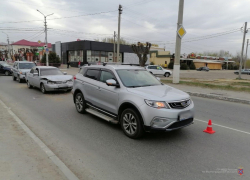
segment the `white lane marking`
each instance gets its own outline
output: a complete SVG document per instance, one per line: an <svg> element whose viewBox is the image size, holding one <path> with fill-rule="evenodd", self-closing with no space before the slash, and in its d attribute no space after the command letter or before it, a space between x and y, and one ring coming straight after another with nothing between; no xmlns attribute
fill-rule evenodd
<svg viewBox="0 0 250 180"><path fill-rule="evenodd" d="M228 129L232 130L243 133L250 135L250 132L243 131L236 129L225 126L213 123L213 125L214 125ZM207 121L201 120L195 118L194 120L206 123L209 123Z"/></svg>
<svg viewBox="0 0 250 180"><path fill-rule="evenodd" d="M20 119L11 111L9 107L6 106L2 100L0 100L0 102L3 106L3 107L7 109L8 112L16 121L23 129L38 145L46 154L51 161L58 167L67 178L67 179L72 180L80 180L76 176L61 160L45 145L30 129L23 123L21 119Z"/></svg>

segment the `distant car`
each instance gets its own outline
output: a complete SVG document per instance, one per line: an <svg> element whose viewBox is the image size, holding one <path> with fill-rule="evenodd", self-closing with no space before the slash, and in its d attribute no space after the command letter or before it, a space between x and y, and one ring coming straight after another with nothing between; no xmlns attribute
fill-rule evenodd
<svg viewBox="0 0 250 180"><path fill-rule="evenodd" d="M241 72L241 74L245 74L250 75L250 69L242 69ZM235 71L234 74L239 74L239 70L237 71Z"/></svg>
<svg viewBox="0 0 250 180"><path fill-rule="evenodd" d="M0 63L0 74L6 74L4 75L8 76L12 74L12 67L8 64L3 61L3 62Z"/></svg>
<svg viewBox="0 0 250 180"><path fill-rule="evenodd" d="M36 63L25 61L16 61L13 66L12 72L13 70L12 78L13 76L13 81L18 80L19 84L20 83L25 80L25 74L30 71L31 68L37 65L34 64Z"/></svg>
<svg viewBox="0 0 250 180"><path fill-rule="evenodd" d="M169 77L172 73L172 71L168 70L165 69L160 66L156 65L149 65L144 68L152 74L155 75L164 75L165 77Z"/></svg>
<svg viewBox="0 0 250 180"><path fill-rule="evenodd" d="M48 91L71 91L73 87L73 79L72 81L73 76L71 75L67 75L67 73L65 73L61 72L58 68L49 66L34 66L26 75L26 80L28 88L32 88L35 87L40 88L41 92L45 94Z"/></svg>
<svg viewBox="0 0 250 180"><path fill-rule="evenodd" d="M196 69L198 70L196 71L204 71L208 72L209 70L209 68L207 67L201 67Z"/></svg>

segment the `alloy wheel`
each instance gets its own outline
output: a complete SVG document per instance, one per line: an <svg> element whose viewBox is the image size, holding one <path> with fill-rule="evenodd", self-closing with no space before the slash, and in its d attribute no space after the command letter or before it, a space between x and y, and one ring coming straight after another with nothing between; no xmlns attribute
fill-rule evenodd
<svg viewBox="0 0 250 180"><path fill-rule="evenodd" d="M80 112L83 110L83 98L79 95L77 95L75 101L77 110Z"/></svg>
<svg viewBox="0 0 250 180"><path fill-rule="evenodd" d="M136 133L137 127L137 122L134 116L130 113L126 113L125 115L124 113L123 120L123 125L124 129L126 132L127 133L130 135L132 135Z"/></svg>

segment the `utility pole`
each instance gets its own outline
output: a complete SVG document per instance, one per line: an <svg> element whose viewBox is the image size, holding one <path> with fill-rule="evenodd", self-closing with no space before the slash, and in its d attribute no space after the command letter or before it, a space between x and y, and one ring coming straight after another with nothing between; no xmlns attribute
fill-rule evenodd
<svg viewBox="0 0 250 180"><path fill-rule="evenodd" d="M55 13L50 14L46 16L41 12L38 10L36 11L40 12L44 17L45 22L44 20L45 26L45 40L46 48L45 46L46 60L46 66L49 66L48 55L48 50L47 52L48 47L47 38L47 26L46 17L47 17L54 14Z"/></svg>
<svg viewBox="0 0 250 180"><path fill-rule="evenodd" d="M116 55L115 57L116 47L115 49L116 43L115 42L116 36L116 32L114 30L114 49L113 58L114 58L113 62L115 62L115 59Z"/></svg>
<svg viewBox="0 0 250 180"><path fill-rule="evenodd" d="M175 54L174 64L173 75L173 83L179 83L180 69L180 58L181 42L181 38L178 34L177 32L176 37L176 41ZM179 0L179 11L178 15L177 30L178 31L181 26L182 26L183 20L184 1L185 0Z"/></svg>
<svg viewBox="0 0 250 180"><path fill-rule="evenodd" d="M3 32L1 32L7 35L7 40L8 44L7 48L8 52L8 58L10 58L10 54L9 41L9 37L7 33Z"/></svg>
<svg viewBox="0 0 250 180"><path fill-rule="evenodd" d="M249 39L247 39L246 53L246 56L244 64L244 69L246 69L246 65L247 57L247 53L248 49Z"/></svg>
<svg viewBox="0 0 250 180"><path fill-rule="evenodd" d="M117 10L119 10L118 15L118 32L117 47L117 54L116 57L117 55L117 60L118 60L120 52L120 24L122 11L122 7L123 6L119 5L119 9Z"/></svg>
<svg viewBox="0 0 250 180"><path fill-rule="evenodd" d="M245 22L244 30L243 35L243 40L242 47L241 56L239 70L239 77L237 78L241 79L241 73L242 67L243 55L245 40L245 36L247 32L246 28L247 30L247 22Z"/></svg>

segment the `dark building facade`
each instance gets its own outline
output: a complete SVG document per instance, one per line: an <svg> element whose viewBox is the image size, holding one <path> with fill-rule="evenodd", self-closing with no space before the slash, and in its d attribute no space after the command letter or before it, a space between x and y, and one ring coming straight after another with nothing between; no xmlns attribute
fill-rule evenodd
<svg viewBox="0 0 250 180"><path fill-rule="evenodd" d="M78 66L78 62L81 61L81 65L89 63L113 62L118 62L123 63L124 61L124 57L126 57L126 59L136 59L136 56L129 45L120 45L120 52L119 57L115 57L113 52L114 50L114 45L113 43L109 43L93 41L83 40L84 41L64 42L66 43L56 42L56 43L52 45L52 51L56 52L59 57L60 57L63 64L66 64L68 60L69 61L71 66L76 67Z"/></svg>

